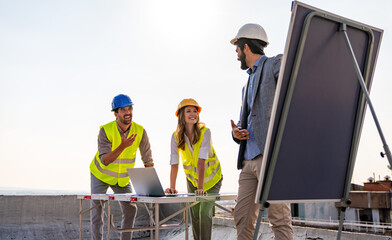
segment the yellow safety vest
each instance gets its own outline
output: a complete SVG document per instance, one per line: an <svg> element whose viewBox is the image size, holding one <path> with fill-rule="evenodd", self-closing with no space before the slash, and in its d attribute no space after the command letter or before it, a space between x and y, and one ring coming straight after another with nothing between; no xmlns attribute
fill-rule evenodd
<svg viewBox="0 0 392 240"><path fill-rule="evenodd" d="M133 121L128 135L128 137L132 134L137 134L136 138L132 145L126 148L118 157L115 161L106 166L102 163L99 157L99 150L96 154L90 165L90 170L93 175L102 181L108 184L113 185L117 184L121 187L128 185L129 181L128 173L127 172L127 168L133 168L135 164L136 153L141 141L143 133L143 127L139 125L134 122ZM121 143L121 137L117 125L117 121L114 121L102 126L105 132L108 139L112 144L112 151L116 149Z"/></svg>
<svg viewBox="0 0 392 240"><path fill-rule="evenodd" d="M178 148L178 151L182 159L183 168L187 178L193 185L194 187L198 188L198 178L197 165L199 157L199 152L204 136L204 134L207 129L205 126L201 130L201 135L199 140L194 146L193 156L187 144L185 144L185 150ZM222 177L221 166L215 151L212 145L212 139L211 142L212 155L205 161L204 184L203 189L206 191L212 188ZM176 132L174 133L176 141L178 141Z"/></svg>

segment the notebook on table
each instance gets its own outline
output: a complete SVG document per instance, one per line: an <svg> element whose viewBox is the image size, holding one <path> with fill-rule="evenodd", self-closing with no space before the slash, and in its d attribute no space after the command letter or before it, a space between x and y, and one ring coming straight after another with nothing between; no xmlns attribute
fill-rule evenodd
<svg viewBox="0 0 392 240"><path fill-rule="evenodd" d="M154 167L150 167L148 168L128 168L127 171L131 181L133 188L137 195L144 196L162 197L163 196L176 196L176 194L165 194L158 176Z"/></svg>

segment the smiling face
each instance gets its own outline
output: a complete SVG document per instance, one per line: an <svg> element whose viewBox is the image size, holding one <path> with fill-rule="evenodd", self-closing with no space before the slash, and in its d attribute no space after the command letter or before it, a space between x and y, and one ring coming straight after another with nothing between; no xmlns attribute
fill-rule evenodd
<svg viewBox="0 0 392 240"><path fill-rule="evenodd" d="M117 109L117 112L115 112L115 116L116 116L118 122L123 125L126 126L131 124L133 115L133 108L132 106L129 106L125 107L121 107Z"/></svg>
<svg viewBox="0 0 392 240"><path fill-rule="evenodd" d="M186 106L184 109L184 119L186 124L189 125L193 125L199 122L198 121L199 116L197 107L191 106Z"/></svg>

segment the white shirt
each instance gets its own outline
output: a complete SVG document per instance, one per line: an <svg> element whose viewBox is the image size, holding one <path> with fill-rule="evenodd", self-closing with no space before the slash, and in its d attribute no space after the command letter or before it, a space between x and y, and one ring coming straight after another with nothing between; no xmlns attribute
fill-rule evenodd
<svg viewBox="0 0 392 240"><path fill-rule="evenodd" d="M199 155L198 158L207 160L210 154L212 154L211 141L211 133L209 129L206 129L202 143L199 151ZM175 139L174 132L171 139L171 148L170 165L177 164L179 164L179 155L177 146L177 142ZM190 144L190 142L187 136L185 134L185 139L186 143L192 154L194 150L194 146Z"/></svg>

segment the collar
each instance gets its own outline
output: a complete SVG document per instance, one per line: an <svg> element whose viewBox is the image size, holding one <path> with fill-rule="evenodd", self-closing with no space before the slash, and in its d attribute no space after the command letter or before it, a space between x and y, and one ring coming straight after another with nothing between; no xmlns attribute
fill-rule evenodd
<svg viewBox="0 0 392 240"><path fill-rule="evenodd" d="M254 64L252 68L248 68L247 73L250 75L256 72L258 66L262 58L266 56L264 55L263 55L259 57ZM253 67L253 71L252 69Z"/></svg>
<svg viewBox="0 0 392 240"><path fill-rule="evenodd" d="M117 121L116 119L116 121L117 127L121 135L122 134L123 134L129 131L132 125L132 122L131 125L124 131L122 130Z"/></svg>

